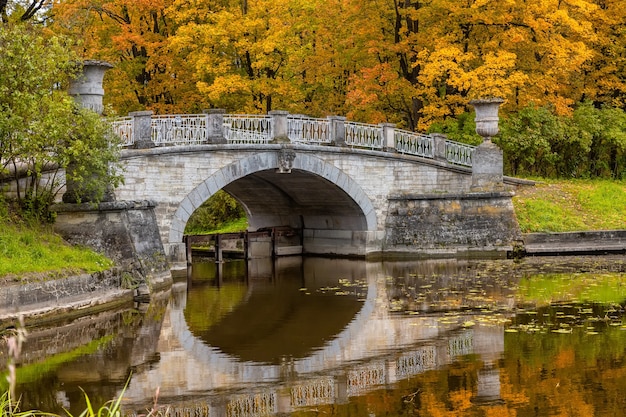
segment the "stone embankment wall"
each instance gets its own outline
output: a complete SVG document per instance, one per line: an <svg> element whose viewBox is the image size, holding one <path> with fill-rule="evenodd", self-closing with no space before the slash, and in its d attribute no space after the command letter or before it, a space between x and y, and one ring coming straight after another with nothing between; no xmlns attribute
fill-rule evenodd
<svg viewBox="0 0 626 417"><path fill-rule="evenodd" d="M84 245L104 254L114 261L124 272L125 283L131 286L139 286L142 291L153 292L171 286L172 280L169 265L165 257L163 247L154 213L155 203L148 201L116 201L97 204L59 204L52 207L57 214L55 225L55 231L71 244Z"/></svg>
<svg viewBox="0 0 626 417"><path fill-rule="evenodd" d="M123 273L121 269L115 268L107 271L91 274L84 274L62 278L34 280L27 282L18 281L2 283L2 291L0 295L0 326L3 327L14 322L17 317L21 315L31 320L43 320L57 318L62 315L75 313L80 310L94 311L105 306L109 308L114 304L119 304L131 302L135 293L134 289L126 289L122 287Z"/></svg>
<svg viewBox="0 0 626 417"><path fill-rule="evenodd" d="M529 233L523 235L524 247L525 254L530 255L562 255L595 254L626 253L626 230L602 230L598 231L586 231L555 233Z"/></svg>
<svg viewBox="0 0 626 417"><path fill-rule="evenodd" d="M387 219L385 246L385 253L418 254L426 256L451 256L470 253L487 254L497 253L502 255L515 250L517 245L521 245L522 237L514 212L510 192L478 192L458 194L436 194L393 197L389 199L389 213Z"/></svg>

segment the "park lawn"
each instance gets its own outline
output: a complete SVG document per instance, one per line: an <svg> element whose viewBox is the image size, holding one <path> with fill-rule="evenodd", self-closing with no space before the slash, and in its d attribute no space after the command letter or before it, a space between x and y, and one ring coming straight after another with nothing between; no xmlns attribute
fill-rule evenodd
<svg viewBox="0 0 626 417"><path fill-rule="evenodd" d="M626 229L626 181L594 180L552 180L538 179L536 186L521 186L516 189L516 195L513 199L516 215L522 232L557 232L601 230Z"/></svg>

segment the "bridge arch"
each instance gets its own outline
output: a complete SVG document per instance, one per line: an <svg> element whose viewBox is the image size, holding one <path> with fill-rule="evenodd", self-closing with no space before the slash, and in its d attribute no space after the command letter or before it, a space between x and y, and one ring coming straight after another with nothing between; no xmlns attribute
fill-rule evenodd
<svg viewBox="0 0 626 417"><path fill-rule="evenodd" d="M307 152L292 151L294 157L291 163L290 172L284 172L279 152L260 152L235 161L216 171L187 194L180 203L174 213L169 235L169 243L178 243L183 241L185 227L192 213L219 190L224 189L242 203L248 215L252 230L267 227L288 225L302 228L363 231L375 231L377 227L377 218L375 206L359 184L339 168Z"/></svg>

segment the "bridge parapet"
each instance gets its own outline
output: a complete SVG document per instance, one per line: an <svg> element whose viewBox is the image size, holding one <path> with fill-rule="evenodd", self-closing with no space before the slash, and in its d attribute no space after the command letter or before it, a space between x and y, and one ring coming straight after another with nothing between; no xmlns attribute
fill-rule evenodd
<svg viewBox="0 0 626 417"><path fill-rule="evenodd" d="M293 143L316 145L343 146L392 152L445 161L451 164L471 167L474 146L448 140L442 134L426 134L399 129L392 123L370 124L348 121L345 117L333 116L318 118L292 114L284 111L274 111L267 115L225 114L221 109L210 109L201 114L175 115L150 115L151 130L142 134L151 136L139 138L137 130L138 118L147 116L146 112L132 113L127 117L120 118L112 122L113 131L122 138L122 146L131 148L150 143L157 147L166 146L182 146L217 143L240 144L268 144L287 140Z"/></svg>

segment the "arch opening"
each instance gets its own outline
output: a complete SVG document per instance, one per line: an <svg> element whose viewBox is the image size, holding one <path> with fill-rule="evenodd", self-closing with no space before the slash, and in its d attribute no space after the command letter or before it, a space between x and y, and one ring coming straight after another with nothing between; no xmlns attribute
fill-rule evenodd
<svg viewBox="0 0 626 417"><path fill-rule="evenodd" d="M303 252L324 254L363 254L362 235L355 239L355 234L363 234L376 229L376 214L372 203L358 184L339 169L313 156L306 154L297 154L290 173L279 172L276 153L255 155L232 163L212 175L188 194L180 204L174 216L169 237L169 243L182 242L186 223L193 212L221 188L242 204L246 212L250 231L278 227L287 227L299 230L303 238Z"/></svg>

